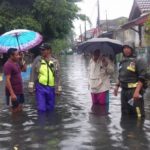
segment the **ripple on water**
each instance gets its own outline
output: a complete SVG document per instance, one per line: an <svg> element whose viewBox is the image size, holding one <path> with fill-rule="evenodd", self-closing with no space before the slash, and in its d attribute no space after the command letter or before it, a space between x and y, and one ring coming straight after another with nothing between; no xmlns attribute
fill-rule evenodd
<svg viewBox="0 0 150 150"><path fill-rule="evenodd" d="M150 145L150 130L149 121L150 119L149 102L147 102L146 109L147 116L144 122L139 121L131 119L124 119L121 117L120 106L120 96L113 96L113 86L111 87L110 94L110 103L109 107L92 107L91 100L91 96L88 90L87 81L87 62L82 56L74 55L75 56L61 57L61 70L63 91L61 96L57 97L55 110L51 112L37 112L34 97L27 93L27 87L25 88L25 97L27 100L22 113L12 115L6 107L0 114L0 150L11 150L16 144L20 150L53 150L57 149L66 150L97 150L101 149L120 150L130 150L135 149L139 150L143 149L145 150L150 149L148 146Z"/></svg>

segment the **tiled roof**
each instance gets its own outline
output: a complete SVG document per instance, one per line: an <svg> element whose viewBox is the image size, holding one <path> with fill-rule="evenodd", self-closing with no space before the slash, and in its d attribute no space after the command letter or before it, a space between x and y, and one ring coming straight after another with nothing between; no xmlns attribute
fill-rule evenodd
<svg viewBox="0 0 150 150"><path fill-rule="evenodd" d="M150 0L136 0L136 2L138 6L141 11L141 13L148 12L150 11Z"/></svg>
<svg viewBox="0 0 150 150"><path fill-rule="evenodd" d="M133 27L137 25L140 25L147 21L149 14L148 12L147 14L145 14L133 20L132 20L125 24L120 27L126 29Z"/></svg>

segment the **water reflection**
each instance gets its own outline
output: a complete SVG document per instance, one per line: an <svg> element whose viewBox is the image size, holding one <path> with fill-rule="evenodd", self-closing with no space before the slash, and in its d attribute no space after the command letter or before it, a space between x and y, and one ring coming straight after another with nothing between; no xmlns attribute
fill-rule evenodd
<svg viewBox="0 0 150 150"><path fill-rule="evenodd" d="M61 67L62 83L63 91L61 96L57 97L55 110L51 112L47 112L43 113L36 110L36 105L34 97L27 92L27 84L25 81L25 93L26 103L23 112L19 114L12 115L7 108L3 109L3 104L0 105L1 110L0 117L0 150L12 150L16 146L20 150L58 150L56 149L65 150L104 150L102 149L111 150L123 150L142 149L146 150L149 149L150 141L150 120L149 101L147 101L146 106L146 116L145 120L140 121L127 118L123 119L121 116L120 107L120 97L114 97L112 93L113 91L113 85L110 91L110 102L109 106L101 105L103 106L95 105L92 106L91 96L88 90L87 81L87 65L88 61L81 56L73 55L74 56L62 57L61 60Z"/></svg>
<svg viewBox="0 0 150 150"><path fill-rule="evenodd" d="M109 105L92 105L91 109L91 113L89 115L89 122L91 125L90 136L92 137L91 144L93 145L93 149L108 149L115 150L115 146L114 148L112 144L113 143L113 139L112 141L109 130L109 126L111 123L111 117L109 115Z"/></svg>
<svg viewBox="0 0 150 150"><path fill-rule="evenodd" d="M123 148L128 149L135 149L137 150L146 149L144 150L149 149L149 142L147 138L145 133L146 131L144 129L144 123L145 119L143 118L136 118L124 116L121 117L120 125L122 128L122 141L123 139L122 143Z"/></svg>
<svg viewBox="0 0 150 150"><path fill-rule="evenodd" d="M93 104L91 108L92 111L94 115L100 116L104 116L109 114L109 105L108 104L106 105L97 105Z"/></svg>

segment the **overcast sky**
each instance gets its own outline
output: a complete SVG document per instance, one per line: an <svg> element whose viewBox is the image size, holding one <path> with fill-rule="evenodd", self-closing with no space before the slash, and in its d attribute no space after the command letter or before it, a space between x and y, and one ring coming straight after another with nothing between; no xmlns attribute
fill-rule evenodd
<svg viewBox="0 0 150 150"><path fill-rule="evenodd" d="M129 17L129 16L133 3L134 0L99 0L100 8L100 19L105 20L106 18L106 11L107 13L107 18L109 19L113 19L124 16L125 17ZM97 14L97 0L83 0L82 2L78 3L77 4L81 11L80 13L86 14L90 19L92 23L92 27L94 27L96 26ZM84 23L80 21L75 21L74 25L75 27L75 31L78 36L80 33L80 29L79 31L80 25L80 23L83 31L84 29ZM90 28L90 26L87 26L87 28Z"/></svg>

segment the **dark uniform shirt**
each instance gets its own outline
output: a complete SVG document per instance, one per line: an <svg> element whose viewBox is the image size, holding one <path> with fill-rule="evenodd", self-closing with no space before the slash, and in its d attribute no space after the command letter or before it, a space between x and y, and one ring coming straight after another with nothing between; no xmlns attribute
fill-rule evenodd
<svg viewBox="0 0 150 150"><path fill-rule="evenodd" d="M139 81L144 82L145 78L146 71L147 67L146 69L146 63L141 59L137 59L133 57L128 57L126 58L120 63L119 68L119 80L121 84L121 87L127 88L131 88L127 85L134 83L133 84L137 83L137 81Z"/></svg>

